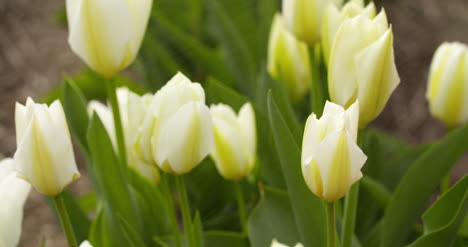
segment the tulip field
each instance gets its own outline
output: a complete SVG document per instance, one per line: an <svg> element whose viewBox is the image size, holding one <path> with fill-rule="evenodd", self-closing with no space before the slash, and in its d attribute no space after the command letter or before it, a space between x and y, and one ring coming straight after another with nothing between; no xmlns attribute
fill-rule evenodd
<svg viewBox="0 0 468 247"><path fill-rule="evenodd" d="M467 247L468 243L468 33L465 26L468 6L460 0L451 0L445 5L435 0L405 2L401 0L191 0L83 0L51 1L37 7L21 1L0 3L0 32L7 31L0 39L0 90L4 96L0 136L5 135L0 156L0 247L251 247ZM57 32L39 32L35 27L54 24ZM55 76L44 75L35 63L52 70ZM35 7L30 16L17 13ZM16 76L23 82L14 86ZM33 57L48 53L40 59Z"/></svg>

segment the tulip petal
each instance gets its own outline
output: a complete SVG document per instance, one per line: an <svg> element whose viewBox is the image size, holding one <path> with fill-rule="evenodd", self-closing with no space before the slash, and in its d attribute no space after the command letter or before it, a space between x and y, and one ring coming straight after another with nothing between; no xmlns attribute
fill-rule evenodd
<svg viewBox="0 0 468 247"><path fill-rule="evenodd" d="M239 112L238 119L239 125L244 138L244 142L247 147L248 152L250 156L255 156L256 152L257 135L256 132L256 122L254 110L250 103L245 103L241 108ZM252 159L249 164L253 165L255 157L249 157Z"/></svg>
<svg viewBox="0 0 468 247"><path fill-rule="evenodd" d="M153 148L153 152L158 165L163 169L167 169L166 163L169 163L171 168L174 173L179 174L187 173L202 161L209 153L213 146L213 130L211 118L208 107L198 102L191 102L182 106L161 128L160 136L157 141L157 148Z"/></svg>

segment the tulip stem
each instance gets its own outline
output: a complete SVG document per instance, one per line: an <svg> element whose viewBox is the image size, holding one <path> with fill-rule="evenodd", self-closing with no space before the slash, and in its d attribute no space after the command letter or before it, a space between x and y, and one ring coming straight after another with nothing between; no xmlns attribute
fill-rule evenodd
<svg viewBox="0 0 468 247"><path fill-rule="evenodd" d="M107 86L107 94L108 100L111 106L113 117L117 142L119 159L121 163L122 169L122 173L127 167L127 158L125 145L125 141L123 133L123 129L121 119L118 101L116 94L116 87L115 83L112 79L108 79L106 84ZM126 174L125 172L122 174Z"/></svg>
<svg viewBox="0 0 468 247"><path fill-rule="evenodd" d="M69 247L76 247L78 246L76 240L74 231L63 199L63 193L61 193L53 197L54 204L58 213L60 223L65 234L68 242Z"/></svg>
<svg viewBox="0 0 468 247"><path fill-rule="evenodd" d="M238 206L239 217L241 226L242 234L247 234L247 230L246 213L244 196L242 186L243 185L239 182L235 182L235 188L236 198Z"/></svg>
<svg viewBox="0 0 468 247"><path fill-rule="evenodd" d="M192 228L192 224L189 203L188 198L183 177L180 175L176 175L175 177L177 190L179 194L179 196L181 207L183 221L185 237L186 239L186 246L191 247L191 246L195 246L194 242L195 244Z"/></svg>
<svg viewBox="0 0 468 247"><path fill-rule="evenodd" d="M322 114L326 98L324 91L323 84L327 82L322 82L321 71L321 49L320 45L315 45L309 49L309 53L311 69L311 104L312 110L319 118Z"/></svg>
<svg viewBox="0 0 468 247"><path fill-rule="evenodd" d="M336 228L335 223L336 222L335 217L335 211L334 202L328 202L327 205L327 227L328 231L327 246L330 247L335 247Z"/></svg>
<svg viewBox="0 0 468 247"><path fill-rule="evenodd" d="M163 172L161 173L162 177L162 181L161 186L164 194L165 194L167 202L168 209L170 212L170 219L173 230L173 232L175 236L176 243L176 247L182 247L182 244L180 236L180 231L178 225L177 217L175 208L174 203L170 189L168 180L169 176Z"/></svg>
<svg viewBox="0 0 468 247"><path fill-rule="evenodd" d="M345 206L344 219L342 237L342 247L351 247L353 235L355 227L356 215L358 200L359 192L359 181L353 184L348 194L345 199Z"/></svg>

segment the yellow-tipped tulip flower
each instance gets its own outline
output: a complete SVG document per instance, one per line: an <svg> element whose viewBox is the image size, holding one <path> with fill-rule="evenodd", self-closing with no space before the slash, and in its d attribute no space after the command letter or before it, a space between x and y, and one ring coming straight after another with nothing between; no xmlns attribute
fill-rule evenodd
<svg viewBox="0 0 468 247"><path fill-rule="evenodd" d="M13 159L5 159L0 162L0 197L2 202L0 204L0 246L5 247L13 247L17 246L21 235L23 212L23 206L28 196L31 186L25 181L17 177L15 170L15 165Z"/></svg>
<svg viewBox="0 0 468 247"><path fill-rule="evenodd" d="M97 72L107 77L111 77L132 63L137 54L144 36L151 9L152 0L67 0L66 4L69 32L69 43L73 51L90 67Z"/></svg>
<svg viewBox="0 0 468 247"><path fill-rule="evenodd" d="M359 109L359 102L354 103L346 112L341 106L327 101L321 118L317 119L316 115L312 113L309 117L306 124L304 133L302 149L302 170L305 181L311 191L318 196L329 202L335 201L343 197L348 191L351 186L362 177L361 169L367 158L356 143L358 127Z"/></svg>
<svg viewBox="0 0 468 247"><path fill-rule="evenodd" d="M226 179L230 180L237 181L248 175L254 166L256 153L256 132L255 113L250 103L246 103L241 108L238 115L234 112L232 108L226 105L222 104L211 106L210 110L213 121L215 146L211 154L214 160L219 173Z"/></svg>
<svg viewBox="0 0 468 247"><path fill-rule="evenodd" d="M275 239L273 239L270 247L288 247L288 246L279 242ZM298 243L293 247L302 247L304 246L300 243Z"/></svg>
<svg viewBox="0 0 468 247"><path fill-rule="evenodd" d="M151 164L154 162L148 163L138 157L137 143L138 131L147 112L147 109L152 96L148 95L140 96L130 91L126 88L117 88L117 98L118 100L126 146L127 157L129 166L149 181L155 184L159 183L160 179L158 168ZM93 111L97 113L104 125L114 145L114 150L117 150L113 116L110 108L97 101L91 101L88 105L88 111L91 115Z"/></svg>
<svg viewBox="0 0 468 247"><path fill-rule="evenodd" d="M66 187L80 177L76 164L72 145L66 120L61 103L57 100L52 103L49 108L46 104L36 104L31 98L27 98L26 105L16 104L15 122L16 128L17 149L14 158L17 168L18 176L26 180L38 191L43 194L53 196L58 195Z"/></svg>
<svg viewBox="0 0 468 247"><path fill-rule="evenodd" d="M282 16L278 14L276 14L273 20L269 39L268 50L268 63L267 68L271 77L278 80L281 79L284 84L291 99L296 103L300 101L305 95L309 91L311 78L309 55L308 48L306 44L296 39L286 28Z"/></svg>
<svg viewBox="0 0 468 247"><path fill-rule="evenodd" d="M154 118L151 139L152 152L154 159L160 168L167 172L178 174L182 174L187 173L199 164L211 151L214 144L214 137L212 122L209 109L205 104L205 94L203 89L199 83L193 83L186 77L182 73L178 73L163 87L158 91L154 97L150 111Z"/></svg>
<svg viewBox="0 0 468 247"><path fill-rule="evenodd" d="M333 3L341 6L342 0L283 0L282 5L282 14L284 15L287 26L290 31L293 32L296 37L310 45L312 45L320 39L321 30L320 32L322 17L323 13L328 4Z"/></svg>
<svg viewBox="0 0 468 247"><path fill-rule="evenodd" d="M322 42L325 60L328 65L328 63L330 52L334 39L335 34L342 22L348 18L352 18L358 15L364 15L371 19L375 17L376 13L376 9L373 1L366 6L364 6L363 0L353 0L346 3L340 11L337 6L333 3L328 6L326 10L325 14L323 18L322 35Z"/></svg>
<svg viewBox="0 0 468 247"><path fill-rule="evenodd" d="M428 88L426 94L432 115L439 119L449 127L453 127L459 124L463 124L468 122L468 46L461 43L454 42L452 43L443 43L437 50L433 58L430 70Z"/></svg>
<svg viewBox="0 0 468 247"><path fill-rule="evenodd" d="M362 128L378 116L382 111L391 94L400 82L394 59L393 40L393 36L391 28L389 28L385 12L382 10L375 18L371 19L364 15L359 15L355 17L344 21L336 32L330 56L329 64L328 79L329 93L332 101L344 107L348 107L357 100L359 100L360 106L360 120L359 124Z"/></svg>

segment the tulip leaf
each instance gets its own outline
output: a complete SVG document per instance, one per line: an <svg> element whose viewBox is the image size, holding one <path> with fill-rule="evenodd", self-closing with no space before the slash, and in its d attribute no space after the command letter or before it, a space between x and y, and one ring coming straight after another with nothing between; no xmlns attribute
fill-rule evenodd
<svg viewBox="0 0 468 247"><path fill-rule="evenodd" d="M310 191L306 185L302 175L300 158L301 154L297 142L288 127L274 100L273 96L270 94L268 98L268 112L277 151L279 155L282 168L290 198L291 205L293 210L295 221L303 243L307 246L316 246L318 247L326 245L326 233L325 228L326 222L324 202Z"/></svg>
<svg viewBox="0 0 468 247"><path fill-rule="evenodd" d="M458 229L462 224L468 212L468 176L466 176L455 185L427 210L423 216L424 230L425 234L412 243L409 247L426 247L451 246L455 241Z"/></svg>
<svg viewBox="0 0 468 247"><path fill-rule="evenodd" d="M285 191L265 186L261 186L261 199L249 218L248 226L250 242L253 247L258 247L269 246L274 237L283 243L293 245L300 239L294 219L291 206L287 192Z"/></svg>
<svg viewBox="0 0 468 247"><path fill-rule="evenodd" d="M112 237L119 238L123 237L117 234L120 230L118 215L122 217L131 224L131 227L138 226L134 205L134 199L129 190L128 183L124 172L119 169L118 161L114 152L113 146L111 141L103 124L95 112L91 119L87 135L88 144L91 152L92 163L92 167L95 177L92 177L98 197L103 204L104 211L108 219L105 224L110 224L109 227L115 228L111 231L116 235Z"/></svg>
<svg viewBox="0 0 468 247"><path fill-rule="evenodd" d="M217 231L208 231L204 233L204 237L205 247L217 247L221 246L226 247L247 247L249 246L246 237L240 234L235 232Z"/></svg>
<svg viewBox="0 0 468 247"><path fill-rule="evenodd" d="M192 230L194 234L194 241L196 245L196 247L201 247L205 246L204 241L203 231L203 227L200 216L200 213L197 211L195 214L195 216L192 222Z"/></svg>
<svg viewBox="0 0 468 247"><path fill-rule="evenodd" d="M221 103L229 105L237 112L246 102L249 102L249 99L243 95L239 93L233 89L213 78L209 78L205 87L208 102L212 104Z"/></svg>
<svg viewBox="0 0 468 247"><path fill-rule="evenodd" d="M384 228L382 234L382 247L400 246L406 242L412 226L415 223L429 201L433 192L436 190L442 179L448 173L455 163L468 148L468 125L466 125L452 132L440 141L434 144L420 157L415 162L408 170L398 186L386 210L384 218Z"/></svg>
<svg viewBox="0 0 468 247"><path fill-rule="evenodd" d="M119 222L122 227L122 231L125 238L130 245L128 246L137 247L144 247L146 246L144 242L138 232L130 225L128 221L125 220L122 216L118 215Z"/></svg>

